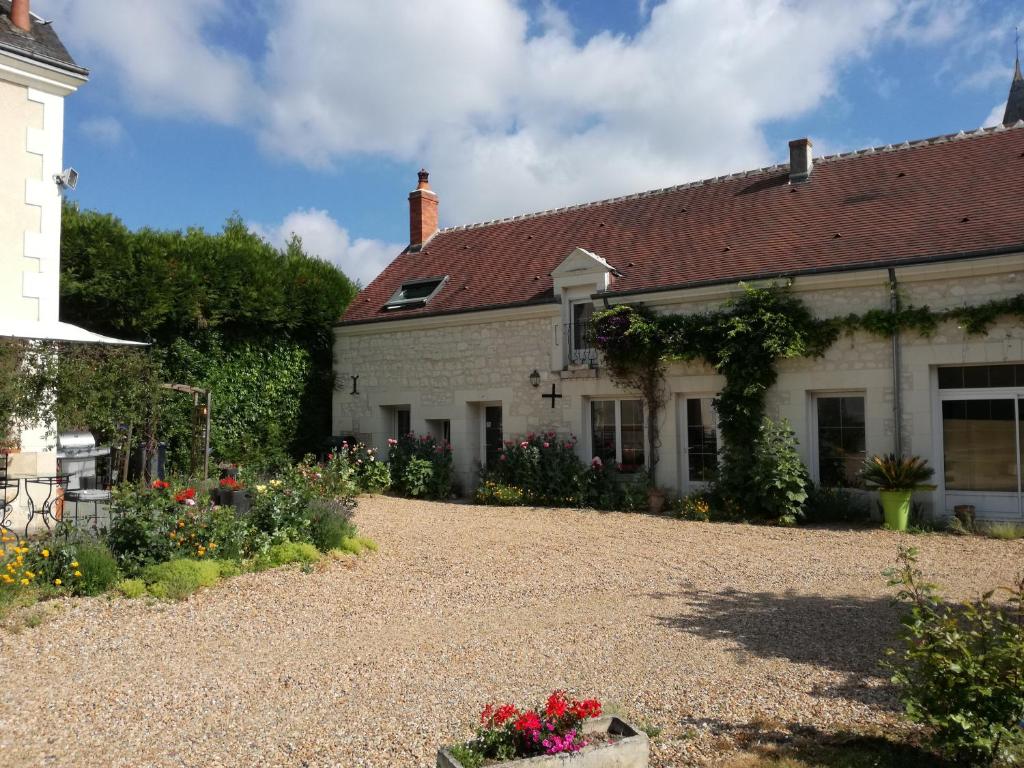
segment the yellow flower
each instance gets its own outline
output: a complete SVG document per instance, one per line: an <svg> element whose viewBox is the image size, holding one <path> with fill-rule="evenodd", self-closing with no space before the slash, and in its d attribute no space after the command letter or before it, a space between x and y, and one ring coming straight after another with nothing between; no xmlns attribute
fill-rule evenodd
<svg viewBox="0 0 1024 768"><path fill-rule="evenodd" d="M42 557L44 558L48 558L50 554L49 550L44 548L41 552Z"/></svg>
<svg viewBox="0 0 1024 768"><path fill-rule="evenodd" d="M35 574L34 573L30 571L26 571L25 574L29 579L35 578Z"/></svg>
<svg viewBox="0 0 1024 768"><path fill-rule="evenodd" d="M72 569L73 568L75 568L79 567L79 563L77 561L73 561L71 564Z"/></svg>
<svg viewBox="0 0 1024 768"><path fill-rule="evenodd" d="M24 578L22 578L20 583L24 586L26 586L30 583L28 579Z"/></svg>
<svg viewBox="0 0 1024 768"><path fill-rule="evenodd" d="M267 490L267 486L265 485L257 485L256 488L257 493L261 494L266 492Z"/></svg>
<svg viewBox="0 0 1024 768"><path fill-rule="evenodd" d="M54 580L54 584L57 586L59 586L62 584L62 580L58 578Z"/></svg>
<svg viewBox="0 0 1024 768"><path fill-rule="evenodd" d="M214 550L212 549L216 549L217 545L216 542L211 542L210 546L209 544L209 549Z"/></svg>
<svg viewBox="0 0 1024 768"><path fill-rule="evenodd" d="M82 573L80 571L76 570L73 575L80 578L82 575Z"/></svg>
<svg viewBox="0 0 1024 768"><path fill-rule="evenodd" d="M274 479L269 481L270 486L276 488L278 488L282 486L283 482L282 480L278 479Z"/></svg>

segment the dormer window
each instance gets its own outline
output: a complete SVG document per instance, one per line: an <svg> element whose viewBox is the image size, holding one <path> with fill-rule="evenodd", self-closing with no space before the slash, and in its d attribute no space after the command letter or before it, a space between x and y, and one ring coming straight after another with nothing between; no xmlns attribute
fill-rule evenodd
<svg viewBox="0 0 1024 768"><path fill-rule="evenodd" d="M394 310L424 306L437 294L448 280L447 276L407 281L396 291L384 306L383 310Z"/></svg>

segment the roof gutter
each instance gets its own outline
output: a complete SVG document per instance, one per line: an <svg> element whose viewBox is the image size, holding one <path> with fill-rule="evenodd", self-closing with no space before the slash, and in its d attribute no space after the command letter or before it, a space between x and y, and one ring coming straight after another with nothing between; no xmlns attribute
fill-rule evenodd
<svg viewBox="0 0 1024 768"><path fill-rule="evenodd" d="M733 285L737 282L789 278L804 276L834 274L926 264L997 256L1010 254L1024 251L1024 242L1016 245L976 251L957 252L935 256L915 257L907 257L902 259L867 262L831 267L819 267L800 270L776 271L734 276L726 278L687 282L649 288L640 288L621 291L604 291L595 293L590 296L595 299L642 295L721 285Z"/></svg>
<svg viewBox="0 0 1024 768"><path fill-rule="evenodd" d="M89 76L89 70L75 65L71 65L61 61L35 53L30 52L18 47L0 43L0 52L25 61L79 77L87 81Z"/></svg>

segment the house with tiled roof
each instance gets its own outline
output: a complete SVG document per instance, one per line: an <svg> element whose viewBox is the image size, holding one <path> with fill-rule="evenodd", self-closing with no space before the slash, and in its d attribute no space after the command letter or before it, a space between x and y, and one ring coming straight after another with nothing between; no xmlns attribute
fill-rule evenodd
<svg viewBox="0 0 1024 768"><path fill-rule="evenodd" d="M473 491L480 466L493 459L503 441L543 429L576 436L581 460L598 456L632 473L648 464L645 415L638 394L616 388L589 342L586 327L595 309L634 302L660 313L689 313L716 308L742 292L742 283L784 283L821 319L912 304L940 311L1024 295L1024 84L1018 64L1001 126L816 158L810 139L790 141L790 163L613 199L438 230L438 199L424 170L410 197L410 244L354 301L336 327L334 431L381 446L390 436L411 431L450 438L463 491ZM893 451L924 456L936 469L937 490L920 498L935 515L947 515L958 504L974 504L980 518L1024 520L1024 331L1018 318L1001 317L979 336L946 321L927 337L903 330L886 339L858 331L844 336L819 359L783 360L768 402L770 416L787 419L797 433L803 459L816 483L852 485L866 455ZM701 489L715 473L719 443L714 401L725 380L712 368L699 363L673 363L667 372L668 404L662 411L657 482L682 493Z"/></svg>

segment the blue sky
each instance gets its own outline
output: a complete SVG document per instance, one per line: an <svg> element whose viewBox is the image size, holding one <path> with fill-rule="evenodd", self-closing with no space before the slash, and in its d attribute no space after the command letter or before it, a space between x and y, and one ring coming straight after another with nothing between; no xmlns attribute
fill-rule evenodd
<svg viewBox="0 0 1024 768"><path fill-rule="evenodd" d="M295 230L311 249L366 283L408 239L406 198L421 164L430 169L444 224L459 224L663 186L784 160L788 139L809 135L821 154L975 128L1001 114L1013 65L1013 26L1024 22L1024 3L1005 0L715 0L432 0L431 4L401 0L176 0L34 0L33 10L51 20L76 59L92 71L90 83L67 100L65 157L83 175L75 197L82 206L115 213L130 226L219 228L234 211L277 244Z"/></svg>

